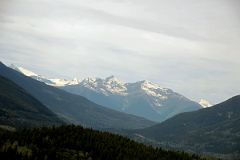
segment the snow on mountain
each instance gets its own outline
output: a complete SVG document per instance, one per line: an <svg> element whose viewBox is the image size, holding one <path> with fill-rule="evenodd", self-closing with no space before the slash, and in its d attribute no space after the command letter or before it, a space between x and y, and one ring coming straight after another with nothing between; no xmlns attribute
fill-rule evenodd
<svg viewBox="0 0 240 160"><path fill-rule="evenodd" d="M119 80L113 76L110 76L105 79L97 78L86 78L82 80L79 84L79 85L87 88L102 94L107 95L112 94L123 95L127 95L127 89L124 83Z"/></svg>
<svg viewBox="0 0 240 160"><path fill-rule="evenodd" d="M50 80L46 78L43 76L37 74L29 70L22 67L17 66L13 64L12 63L9 67L27 76L37 80L45 83L49 85L53 85L56 83L54 83Z"/></svg>
<svg viewBox="0 0 240 160"><path fill-rule="evenodd" d="M27 76L40 76L35 73L22 67L18 67L13 64L11 64L10 67L11 68L17 71L22 73Z"/></svg>
<svg viewBox="0 0 240 160"><path fill-rule="evenodd" d="M15 70L16 70L25 75L33 78L43 82L49 85L60 87L62 87L70 85L79 85L95 91L99 93L102 93L106 95L115 94L119 95L126 96L130 93L128 93L129 88L136 88L133 90L139 90L139 89L147 94L147 95L160 98L163 99L167 99L167 96L165 96L161 93L168 94L170 90L165 88L164 88L158 84L156 84L146 80L137 82L135 83L125 83L113 76L110 76L104 79L98 78L90 78L90 77L80 80L76 78L72 80L62 79L56 79L58 78L53 79L49 79L43 76L37 74L33 72L22 67L18 67L18 66L12 64L10 67Z"/></svg>
<svg viewBox="0 0 240 160"><path fill-rule="evenodd" d="M165 88L160 85L146 80L133 83L125 83L119 80L115 76L111 76L104 79L98 78L86 78L82 80L79 84L73 85L68 85L61 87L63 89L69 92L83 96L101 105L120 111L139 116L141 116L154 121L162 121L175 115L179 113L196 110L200 109L201 107L198 103L194 102L179 94L171 90L172 89Z"/></svg>
<svg viewBox="0 0 240 160"><path fill-rule="evenodd" d="M67 85L75 85L79 83L80 81L76 78L72 79L74 80L58 79L50 79L43 76L37 74L33 72L22 67L17 66L13 64L12 63L9 67L27 76L42 82L47 83L45 84L57 87L61 87Z"/></svg>
<svg viewBox="0 0 240 160"><path fill-rule="evenodd" d="M118 95L126 96L130 94L131 94L131 90L136 91L134 92L139 91L143 92L147 95L158 98L163 99L167 99L167 94L170 94L171 90L166 88L161 87L159 84L156 84L146 80L137 82L135 83L125 83L121 81L115 77L113 76L111 76L104 79L98 78L87 78L82 80L78 85L80 85L97 92L108 96L113 94Z"/></svg>
<svg viewBox="0 0 240 160"><path fill-rule="evenodd" d="M60 87L68 85L75 85L81 83L79 82L81 81L76 78L75 78L71 80L61 79L48 79L52 82L54 83L52 84L50 84L50 85L58 87Z"/></svg>
<svg viewBox="0 0 240 160"><path fill-rule="evenodd" d="M146 94L148 94L150 96L157 97L161 99L167 99L167 96L165 96L171 92L171 90L170 89L164 88L158 84L150 82L151 81L143 80L145 81L140 81L141 87L142 90L146 92Z"/></svg>
<svg viewBox="0 0 240 160"><path fill-rule="evenodd" d="M125 83L113 76L105 78L85 78L81 80L77 79L70 80L62 79L49 79L34 73L25 69L21 67L11 66L14 69L26 75L52 86L58 87L62 89L71 93L76 94L83 96L96 103L106 107L127 113L132 114L139 116L144 117L151 120L160 122L165 120L179 113L197 110L202 108L198 103L194 102L183 96L171 90L172 89L165 88L158 84L145 80L132 83ZM203 101L201 104L209 105Z"/></svg>
<svg viewBox="0 0 240 160"><path fill-rule="evenodd" d="M201 99L200 98L199 103L203 108L207 108L212 106L212 104L206 100L205 99Z"/></svg>

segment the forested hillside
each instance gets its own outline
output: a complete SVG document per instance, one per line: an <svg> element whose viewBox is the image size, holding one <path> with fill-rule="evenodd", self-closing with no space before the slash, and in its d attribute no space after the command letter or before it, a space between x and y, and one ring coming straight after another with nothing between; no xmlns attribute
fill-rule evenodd
<svg viewBox="0 0 240 160"><path fill-rule="evenodd" d="M96 131L89 129L85 129L79 126L60 126L62 127L42 128L40 129L24 130L16 132L0 132L0 159L23 160L31 159L38 160L78 160L82 159L93 160L159 160L198 160L205 159L195 155L191 155L182 152L166 151L158 148L156 149L135 142L129 139L120 136L105 132Z"/></svg>
<svg viewBox="0 0 240 160"><path fill-rule="evenodd" d="M206 153L227 155L231 159L235 159L239 160L240 154L240 95L231 98L226 101L216 105L210 108L203 109L198 111L180 114L169 119L164 122L148 128L136 131L136 135L154 140L163 144L171 144L171 146L185 150L191 150L198 153Z"/></svg>

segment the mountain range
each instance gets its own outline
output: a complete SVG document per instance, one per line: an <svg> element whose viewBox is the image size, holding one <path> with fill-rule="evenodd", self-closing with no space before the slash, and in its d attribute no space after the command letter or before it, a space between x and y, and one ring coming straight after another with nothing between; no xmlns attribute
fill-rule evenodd
<svg viewBox="0 0 240 160"><path fill-rule="evenodd" d="M69 123L79 124L85 127L102 128L110 128L125 129L142 128L150 126L154 124L154 122L148 120L143 118L120 112L98 105L81 96L72 94L52 86L47 85L32 78L26 76L6 66L2 63L0 63L0 75L4 77L9 79L25 90L39 101L49 109L59 116L59 117L63 119Z"/></svg>
<svg viewBox="0 0 240 160"><path fill-rule="evenodd" d="M80 80L76 79L71 80L59 79L49 79L21 67L18 67L14 65L9 66L16 70L25 75L52 86L54 86L74 94L80 95L96 103L109 108L112 109L130 114L143 117L153 121L160 122L165 120L179 113L192 111L211 106L207 101L199 101L202 103L199 104L170 89L165 88L160 85L146 80L133 83L125 83L119 80L113 76L108 77L104 79L98 78L85 78Z"/></svg>
<svg viewBox="0 0 240 160"><path fill-rule="evenodd" d="M160 86L149 81L141 81L133 83L123 83L113 76L104 79L98 78L89 78L80 80L76 80L47 79L23 68L9 68L0 62L0 129L6 126L21 127L28 126L33 127L66 124L72 123L106 131L123 134L135 140L149 144L158 146L201 154L210 154L225 159L238 159L240 155L240 95L233 97L226 101L216 105L212 105L204 99L200 100L202 107L198 104L171 90ZM138 115L143 115L142 111L152 116L156 115L162 117L159 113L171 115L162 119L156 119L162 123L157 123L135 115L125 113L130 111ZM107 101L109 105L105 107L88 100L94 95L97 101L103 102ZM184 111L180 109L192 108L191 104L198 105L198 109ZM80 95L86 95L87 99ZM152 112L149 112L149 108L152 108ZM174 112L176 114L169 114ZM179 111L178 114L175 110Z"/></svg>

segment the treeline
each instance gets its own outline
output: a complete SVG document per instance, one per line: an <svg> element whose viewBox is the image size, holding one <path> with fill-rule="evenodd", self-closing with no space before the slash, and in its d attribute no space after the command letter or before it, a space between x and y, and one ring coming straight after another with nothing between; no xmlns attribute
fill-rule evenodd
<svg viewBox="0 0 240 160"><path fill-rule="evenodd" d="M70 126L53 127L47 128L25 129L15 132L9 132L5 131L0 132L0 159L3 160L59 160L115 160L202 160L207 158L202 158L197 155L192 155L182 152L166 151L159 148L154 148L137 143L127 138L106 132L95 131L91 129L85 129L79 126L70 125Z"/></svg>

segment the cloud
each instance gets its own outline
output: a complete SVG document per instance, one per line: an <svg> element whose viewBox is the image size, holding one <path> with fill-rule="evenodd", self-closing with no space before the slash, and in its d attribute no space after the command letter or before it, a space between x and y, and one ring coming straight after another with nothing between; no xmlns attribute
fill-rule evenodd
<svg viewBox="0 0 240 160"><path fill-rule="evenodd" d="M240 92L236 87L240 79L239 63L240 37L239 2L235 0L185 0L181 1L177 0L153 0L149 1L141 0L105 0L101 1L93 0L86 1L82 0L44 0L40 1L24 0L19 1L13 0L1 0L0 5L0 58L7 63L16 63L27 67L47 76L80 77L92 76L105 77L109 75L115 75L126 81L136 81L142 79L148 79L171 88L193 99L206 98L215 103Z"/></svg>

